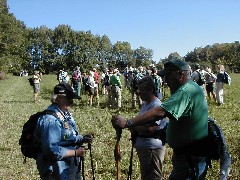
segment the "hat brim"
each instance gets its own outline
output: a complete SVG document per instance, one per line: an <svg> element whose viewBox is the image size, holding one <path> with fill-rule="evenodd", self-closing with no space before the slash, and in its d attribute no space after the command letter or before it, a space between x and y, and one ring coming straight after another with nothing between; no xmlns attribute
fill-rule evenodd
<svg viewBox="0 0 240 180"><path fill-rule="evenodd" d="M165 76L167 72L167 70L165 69L161 70L158 72L159 77L160 76Z"/></svg>
<svg viewBox="0 0 240 180"><path fill-rule="evenodd" d="M80 99L80 95L79 97L76 93L66 93L66 95L68 98L75 99Z"/></svg>

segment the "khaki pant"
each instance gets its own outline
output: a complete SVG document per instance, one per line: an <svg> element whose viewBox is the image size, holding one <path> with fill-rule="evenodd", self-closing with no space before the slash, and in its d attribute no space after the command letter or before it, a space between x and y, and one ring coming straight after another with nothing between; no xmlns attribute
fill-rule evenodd
<svg viewBox="0 0 240 180"><path fill-rule="evenodd" d="M141 179L144 180L161 180L163 177L163 170L162 172L163 163L166 147L164 146L160 149L148 149L136 148L140 163L141 175Z"/></svg>
<svg viewBox="0 0 240 180"><path fill-rule="evenodd" d="M111 102L112 108L117 109L115 108L120 109L121 107L121 88L117 86L111 86Z"/></svg>
<svg viewBox="0 0 240 180"><path fill-rule="evenodd" d="M137 92L137 91L132 90L132 108L135 109L136 109L137 104L139 108L141 107L142 103L142 101L138 93Z"/></svg>
<svg viewBox="0 0 240 180"><path fill-rule="evenodd" d="M216 85L216 97L217 103L222 104L224 103L223 98L223 83L221 82L217 82Z"/></svg>

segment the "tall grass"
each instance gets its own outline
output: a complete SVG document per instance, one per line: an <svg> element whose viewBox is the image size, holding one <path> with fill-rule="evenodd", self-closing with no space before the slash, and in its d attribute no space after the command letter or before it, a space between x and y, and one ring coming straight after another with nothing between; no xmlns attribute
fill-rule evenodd
<svg viewBox="0 0 240 180"><path fill-rule="evenodd" d="M28 158L26 164L23 164L23 159L18 142L24 122L28 119L30 115L38 111L44 110L50 103L49 99L53 88L57 83L56 76L52 75L44 75L41 85L40 101L34 104L33 97L33 90L28 82L27 77L8 76L8 78L0 81L0 105L1 109L0 118L0 127L1 131L0 136L0 179L39 179L39 177L34 160ZM88 97L84 94L81 100L75 100L72 108L72 112L75 119L82 134L93 133L95 137L92 146L94 166L96 179L101 179L105 180L112 179L116 179L116 171L113 151L116 140L115 137L115 131L111 125L111 117L115 112L106 108L105 102L106 100L105 96L100 96L100 107L89 107L87 104ZM239 105L240 101L238 92L240 85L238 74L232 74L233 83L229 86L225 84L224 89L224 94L225 104L222 106L218 106L213 102L209 100L209 114L216 119L224 131L228 145L232 158L232 167L230 179L239 179L240 175L239 171L240 163L239 159L240 151L239 145L240 141L240 120ZM130 138L130 133L124 129L120 143L122 156L121 163L121 179L126 179L128 169L131 145ZM137 114L138 110L131 110L131 100L129 92L123 88L123 108L120 114L128 118ZM172 150L167 148L164 164L164 179L166 179L171 171L171 160ZM219 166L219 162L214 162L212 169L209 170L207 179L218 179ZM134 152L133 174L132 179L139 179L139 164L136 153ZM86 179L92 179L89 151L86 155L85 172Z"/></svg>

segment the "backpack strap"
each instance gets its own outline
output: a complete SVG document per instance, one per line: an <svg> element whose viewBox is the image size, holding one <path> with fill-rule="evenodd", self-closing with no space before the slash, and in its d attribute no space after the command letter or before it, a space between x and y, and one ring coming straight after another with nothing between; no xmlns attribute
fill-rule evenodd
<svg viewBox="0 0 240 180"><path fill-rule="evenodd" d="M46 114L53 115L55 118L59 118L57 114L52 110L45 110L43 111L44 115Z"/></svg>

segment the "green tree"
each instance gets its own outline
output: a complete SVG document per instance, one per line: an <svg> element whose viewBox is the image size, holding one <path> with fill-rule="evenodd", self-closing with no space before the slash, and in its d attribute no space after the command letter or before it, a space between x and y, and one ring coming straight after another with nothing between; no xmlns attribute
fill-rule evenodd
<svg viewBox="0 0 240 180"><path fill-rule="evenodd" d="M102 35L104 36L98 36L96 37L98 41L98 45L97 49L98 57L99 64L101 69L108 67L109 64L111 64L112 56L112 47L113 47L110 40L107 35Z"/></svg>
<svg viewBox="0 0 240 180"><path fill-rule="evenodd" d="M141 46L140 47L134 50L133 53L133 58L135 59L135 63L134 67L145 66L149 67L148 66L152 63L153 54L153 50L151 49L147 49Z"/></svg>
<svg viewBox="0 0 240 180"><path fill-rule="evenodd" d="M111 65L117 67L121 69L119 70L123 70L130 61L132 60L133 56L133 50L131 49L131 45L127 42L123 42L117 41L113 46L113 53Z"/></svg>
<svg viewBox="0 0 240 180"><path fill-rule="evenodd" d="M0 3L0 56L0 69L1 71L12 72L16 72L23 68L22 65L22 60L28 58L26 51L26 34L25 28L26 28L23 22L16 20L16 18L12 15L14 14L9 14L7 5L5 0L1 0Z"/></svg>

